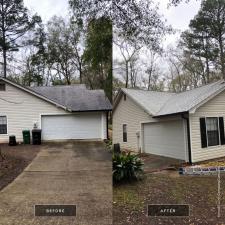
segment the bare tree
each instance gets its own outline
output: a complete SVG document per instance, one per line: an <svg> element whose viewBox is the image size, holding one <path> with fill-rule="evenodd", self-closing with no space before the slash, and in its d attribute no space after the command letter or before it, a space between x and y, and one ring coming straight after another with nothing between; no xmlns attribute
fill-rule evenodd
<svg viewBox="0 0 225 225"><path fill-rule="evenodd" d="M139 45L135 45L135 44L131 46L126 40L122 40L118 38L114 38L114 42L119 49L120 52L123 59L123 62L125 66L125 87L127 88L129 85L129 80L132 80L133 83L133 76L131 79L132 73L133 65L130 65L135 62L136 59L141 48L141 46Z"/></svg>
<svg viewBox="0 0 225 225"><path fill-rule="evenodd" d="M157 61L159 58L159 56L157 52L150 50L149 50L146 55L147 59L146 67L147 67L145 71L145 72L147 75L148 76L147 81L147 89L150 90L151 90L153 86L152 83L152 82L155 81L156 76L157 78L159 77L157 73L158 71L157 65Z"/></svg>
<svg viewBox="0 0 225 225"><path fill-rule="evenodd" d="M135 56L134 58L133 56L129 62L129 66L130 70L129 69L130 77L130 84L132 88L136 87L137 85L138 80L139 78L140 72L141 72L139 68L142 66L139 64L139 60L138 56Z"/></svg>

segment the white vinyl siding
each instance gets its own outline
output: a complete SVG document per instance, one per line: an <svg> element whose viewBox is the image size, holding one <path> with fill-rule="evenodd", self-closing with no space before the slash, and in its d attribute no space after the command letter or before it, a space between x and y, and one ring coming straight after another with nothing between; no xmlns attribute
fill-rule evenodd
<svg viewBox="0 0 225 225"><path fill-rule="evenodd" d="M192 161L194 162L212 159L214 158L223 157L225 156L225 145L209 146L206 148L202 148L201 146L200 125L199 118L202 117L224 117L224 121L225 119L225 93L223 90L223 92L213 98L202 106L198 108L194 114L190 114L190 127L191 141L192 157Z"/></svg>
<svg viewBox="0 0 225 225"><path fill-rule="evenodd" d="M15 135L18 142L23 141L22 134L22 130L27 129L32 130L34 123L37 123L39 128L41 127L41 115L48 114L61 115L72 114L60 108L37 97L9 84L6 84L6 91L0 92L0 103L1 107L0 111L0 115L6 115L8 124L8 134L0 135L0 142L8 142L9 135ZM106 122L104 122L105 115L103 115L101 124L106 127ZM106 130L101 132L106 136ZM100 116L103 113L99 112Z"/></svg>
<svg viewBox="0 0 225 225"><path fill-rule="evenodd" d="M143 124L143 150L144 152L158 155L170 157L183 160L187 160L187 149L186 136L185 138L186 133L185 131L186 127L184 123L184 120L180 119L179 120L175 120L159 122L155 122L151 123Z"/></svg>
<svg viewBox="0 0 225 225"><path fill-rule="evenodd" d="M152 121L152 120L151 116L150 116L131 99L127 96L125 101L123 96L122 96L116 108L113 112L113 143L120 143L121 147L127 149L134 151L138 151L138 138L136 132L140 132L141 126L141 122L146 121ZM123 124L127 124L127 142L123 142Z"/></svg>

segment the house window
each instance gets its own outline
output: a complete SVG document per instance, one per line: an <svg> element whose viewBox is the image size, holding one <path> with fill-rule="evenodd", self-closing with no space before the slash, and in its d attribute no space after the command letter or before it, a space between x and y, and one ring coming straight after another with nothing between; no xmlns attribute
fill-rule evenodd
<svg viewBox="0 0 225 225"><path fill-rule="evenodd" d="M125 124L123 124L123 142L127 142L127 125Z"/></svg>
<svg viewBox="0 0 225 225"><path fill-rule="evenodd" d="M208 146L225 145L225 138L224 121L224 117L201 117L200 120L200 125L201 143L201 147L203 148L207 148Z"/></svg>
<svg viewBox="0 0 225 225"><path fill-rule="evenodd" d="M0 134L7 134L7 120L6 116L0 116Z"/></svg>
<svg viewBox="0 0 225 225"><path fill-rule="evenodd" d="M0 91L5 91L6 88L5 85L6 87L5 83L0 83Z"/></svg>
<svg viewBox="0 0 225 225"><path fill-rule="evenodd" d="M218 122L218 118L216 117L212 117L210 118L206 118L206 126L207 136L207 140L208 146L212 146L219 145L219 133Z"/></svg>

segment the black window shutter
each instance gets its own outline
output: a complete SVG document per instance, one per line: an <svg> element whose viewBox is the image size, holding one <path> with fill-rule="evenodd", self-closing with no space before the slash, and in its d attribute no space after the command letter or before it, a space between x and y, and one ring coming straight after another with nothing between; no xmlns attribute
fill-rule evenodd
<svg viewBox="0 0 225 225"><path fill-rule="evenodd" d="M221 145L224 145L225 143L224 128L224 121L223 117L219 117L219 123L220 135Z"/></svg>
<svg viewBox="0 0 225 225"><path fill-rule="evenodd" d="M200 126L201 140L201 144L202 148L206 148L207 147L207 143L206 128L206 123L205 118L200 118Z"/></svg>

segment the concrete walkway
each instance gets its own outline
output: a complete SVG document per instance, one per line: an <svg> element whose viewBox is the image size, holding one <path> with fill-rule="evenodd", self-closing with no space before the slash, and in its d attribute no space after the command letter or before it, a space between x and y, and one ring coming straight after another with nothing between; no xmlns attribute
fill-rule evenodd
<svg viewBox="0 0 225 225"><path fill-rule="evenodd" d="M31 164L26 168L24 172L20 175L10 184L0 192L0 225L62 225L108 225L112 224L112 169L111 156L104 148L103 143L97 142L80 142L76 143L68 143L46 144L41 147L41 150ZM77 204L77 217L34 217L34 204Z"/></svg>

